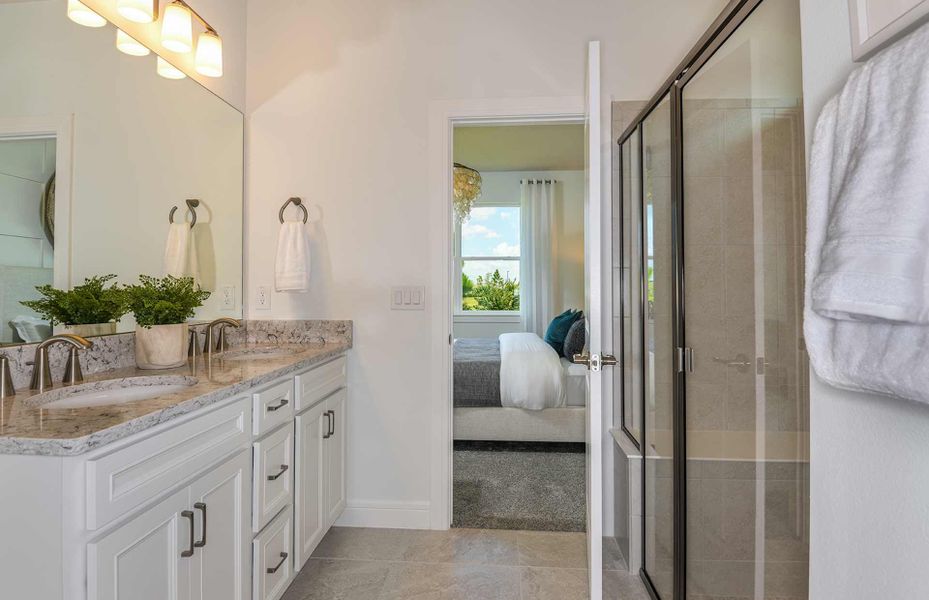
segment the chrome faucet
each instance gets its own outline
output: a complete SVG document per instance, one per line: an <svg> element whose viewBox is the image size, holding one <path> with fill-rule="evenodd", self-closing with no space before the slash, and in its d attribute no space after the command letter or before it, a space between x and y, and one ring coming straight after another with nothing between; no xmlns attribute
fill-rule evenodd
<svg viewBox="0 0 929 600"><path fill-rule="evenodd" d="M204 341L203 352L208 355L212 355L214 350L221 352L226 351L226 339L225 332L226 326L231 326L237 328L241 326L241 321L227 317L223 317L212 321L206 328L205 343ZM217 327L219 330L218 336L214 335L214 331ZM216 341L214 344L214 337Z"/></svg>
<svg viewBox="0 0 929 600"><path fill-rule="evenodd" d="M71 334L61 334L53 336L39 344L36 349L32 379L29 389L39 391L40 393L53 386L48 356L48 348L54 344L61 343L70 345L69 354L62 383L71 384L83 381L83 377L78 354L79 350L92 348L93 343L85 338Z"/></svg>

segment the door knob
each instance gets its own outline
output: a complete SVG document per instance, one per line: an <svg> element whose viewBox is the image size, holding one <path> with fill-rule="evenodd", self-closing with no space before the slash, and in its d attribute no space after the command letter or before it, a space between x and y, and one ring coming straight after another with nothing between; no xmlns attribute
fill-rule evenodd
<svg viewBox="0 0 929 600"><path fill-rule="evenodd" d="M571 362L575 364L579 364L587 366L590 371L599 372L603 366L614 366L618 364L618 361L614 355L585 354L576 354L571 357Z"/></svg>
<svg viewBox="0 0 929 600"><path fill-rule="evenodd" d="M589 354L584 354L574 354L571 359L571 363L578 364L584 365L590 367L590 358Z"/></svg>
<svg viewBox="0 0 929 600"><path fill-rule="evenodd" d="M602 366L614 366L618 364L617 358L613 355L604 354L601 358L601 362Z"/></svg>

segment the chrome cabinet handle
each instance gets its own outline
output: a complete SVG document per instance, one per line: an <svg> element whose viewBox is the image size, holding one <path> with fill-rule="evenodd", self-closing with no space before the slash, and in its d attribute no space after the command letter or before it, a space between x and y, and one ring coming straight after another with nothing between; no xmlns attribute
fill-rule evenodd
<svg viewBox="0 0 929 600"><path fill-rule="evenodd" d="M269 574L273 574L277 572L284 564L288 557L288 552L281 552L280 555L281 560L275 567L271 568L267 568L266 571Z"/></svg>
<svg viewBox="0 0 929 600"><path fill-rule="evenodd" d="M201 511L203 524L201 539L192 545L196 548L201 548L207 545L207 505L201 501L194 504L194 508Z"/></svg>
<svg viewBox="0 0 929 600"><path fill-rule="evenodd" d="M282 475L288 471L289 467L288 465L280 465L281 470L275 475L270 475L266 478L270 481L274 481L281 477Z"/></svg>
<svg viewBox="0 0 929 600"><path fill-rule="evenodd" d="M327 411L322 415L325 416L327 421L326 426L326 432L321 439L327 439L331 436L332 422L331 411Z"/></svg>
<svg viewBox="0 0 929 600"><path fill-rule="evenodd" d="M282 399L278 405L268 406L266 408L268 412L273 412L278 410L289 404L289 399Z"/></svg>
<svg viewBox="0 0 929 600"><path fill-rule="evenodd" d="M189 510L184 510L181 514L182 518L186 518L189 519L190 530L189 535L189 546L187 550L181 552L181 557L188 558L194 555L194 512Z"/></svg>

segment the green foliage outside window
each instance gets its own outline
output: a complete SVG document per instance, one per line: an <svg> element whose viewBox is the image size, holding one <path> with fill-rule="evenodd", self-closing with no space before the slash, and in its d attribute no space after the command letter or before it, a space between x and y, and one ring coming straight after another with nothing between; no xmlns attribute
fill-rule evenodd
<svg viewBox="0 0 929 600"><path fill-rule="evenodd" d="M463 311L519 311L519 282L515 280L505 279L500 273L498 269L481 277L480 275L474 283L466 274L462 275Z"/></svg>

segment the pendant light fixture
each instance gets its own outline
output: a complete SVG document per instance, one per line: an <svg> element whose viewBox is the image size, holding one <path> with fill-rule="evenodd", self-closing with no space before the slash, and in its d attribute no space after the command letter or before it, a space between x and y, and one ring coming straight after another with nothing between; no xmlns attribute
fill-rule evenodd
<svg viewBox="0 0 929 600"><path fill-rule="evenodd" d="M68 0L67 5L67 15L71 20L80 25L94 28L103 27L107 23L106 19L95 12L78 0Z"/></svg>
<svg viewBox="0 0 929 600"><path fill-rule="evenodd" d="M195 58L195 67L197 72L204 76L216 78L223 75L222 41L216 32L211 29L199 35L198 39Z"/></svg>
<svg viewBox="0 0 929 600"><path fill-rule="evenodd" d="M167 61L159 56L157 59L157 74L167 79L178 80L183 79L187 76L183 72L172 65Z"/></svg>
<svg viewBox="0 0 929 600"><path fill-rule="evenodd" d="M120 29L117 29L116 45L118 50L128 55L135 56L146 56L150 54L149 48L139 42Z"/></svg>
<svg viewBox="0 0 929 600"><path fill-rule="evenodd" d="M118 0L117 5L117 10L124 18L137 23L153 23L158 17L158 0Z"/></svg>
<svg viewBox="0 0 929 600"><path fill-rule="evenodd" d="M178 53L187 53L191 51L193 46L192 37L192 13L189 7L180 0L176 0L165 7L161 32L161 44L168 50Z"/></svg>

